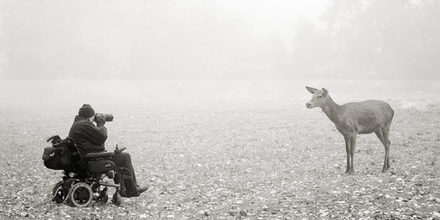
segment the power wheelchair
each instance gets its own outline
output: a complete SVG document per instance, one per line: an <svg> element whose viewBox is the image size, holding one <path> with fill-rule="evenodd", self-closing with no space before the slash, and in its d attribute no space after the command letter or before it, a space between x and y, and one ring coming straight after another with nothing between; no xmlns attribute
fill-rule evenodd
<svg viewBox="0 0 440 220"><path fill-rule="evenodd" d="M129 182L131 175L128 169L116 165L111 159L116 154L121 153L125 148L118 149L117 145L114 152L110 152L90 153L84 156L80 154L73 140L69 137L62 139L57 135L50 137L47 141L53 145L44 149L43 158L44 163L47 168L57 170L63 170L64 174L61 181L55 184L52 190L52 201L59 203L66 203L78 207L84 207L90 205L94 200L98 203L107 203L109 198L107 193L108 187L112 187L116 189L112 197L112 203L118 206L122 204L122 196L134 196L132 195L126 195L134 190L130 187L137 187ZM109 180L113 179L113 182L104 181L106 177ZM131 188L127 190L127 186Z"/></svg>

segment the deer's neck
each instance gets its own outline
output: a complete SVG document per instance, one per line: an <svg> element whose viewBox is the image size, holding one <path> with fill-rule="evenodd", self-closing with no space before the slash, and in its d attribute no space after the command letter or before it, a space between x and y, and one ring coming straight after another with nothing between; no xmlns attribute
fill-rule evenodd
<svg viewBox="0 0 440 220"><path fill-rule="evenodd" d="M339 117L340 113L341 106L334 102L330 96L328 96L328 99L326 103L327 104L322 107L322 110L328 117L333 123L339 123L340 119Z"/></svg>

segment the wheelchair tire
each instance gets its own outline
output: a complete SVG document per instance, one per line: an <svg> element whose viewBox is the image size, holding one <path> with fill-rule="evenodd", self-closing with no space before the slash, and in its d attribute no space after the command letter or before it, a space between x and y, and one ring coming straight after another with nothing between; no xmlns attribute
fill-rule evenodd
<svg viewBox="0 0 440 220"><path fill-rule="evenodd" d="M112 199L112 203L117 206L120 206L122 203L122 198L119 192L115 192L113 195Z"/></svg>
<svg viewBox="0 0 440 220"><path fill-rule="evenodd" d="M106 204L107 203L109 198L106 192L102 192L104 193L101 193L101 195L99 195L96 199L97 202L102 204Z"/></svg>
<svg viewBox="0 0 440 220"><path fill-rule="evenodd" d="M84 207L89 206L93 199L93 193L91 187L87 184L83 182L80 182L73 185L69 192L69 202L73 205L77 207Z"/></svg>
<svg viewBox="0 0 440 220"><path fill-rule="evenodd" d="M64 188L63 183L64 183L63 181L59 181L59 182L55 184L52 190L52 201L55 201L56 203L60 203L64 202L67 196L66 190Z"/></svg>

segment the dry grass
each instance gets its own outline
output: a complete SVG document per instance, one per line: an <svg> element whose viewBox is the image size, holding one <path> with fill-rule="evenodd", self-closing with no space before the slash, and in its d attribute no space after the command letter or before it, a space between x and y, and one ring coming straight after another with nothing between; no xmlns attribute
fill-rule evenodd
<svg viewBox="0 0 440 220"><path fill-rule="evenodd" d="M1 159L0 217L69 218L99 219L178 218L225 218L296 219L300 217L311 218L420 218L440 217L440 147L440 114L436 111L421 111L397 109L390 136L391 142L391 171L381 174L384 152L383 147L374 135L359 136L355 159L355 175L345 176L345 149L343 139L328 119L318 110L310 111L301 106L291 106L283 108L255 108L219 111L159 112L150 111L144 107L126 109L120 107L114 122L107 124L110 136L106 147L112 149L115 144L127 147L132 156L139 182L151 185L151 189L138 198L126 199L121 207L95 205L82 209L51 203L48 195L53 184L59 180L62 173L44 168L41 158L42 150L47 144L43 139L54 134L66 135L73 118L65 109L37 109L32 110L2 109L0 114Z"/></svg>

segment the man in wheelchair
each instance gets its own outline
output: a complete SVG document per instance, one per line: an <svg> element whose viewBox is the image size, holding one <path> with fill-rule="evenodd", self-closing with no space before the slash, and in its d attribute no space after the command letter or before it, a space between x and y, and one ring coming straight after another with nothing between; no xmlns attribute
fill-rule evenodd
<svg viewBox="0 0 440 220"><path fill-rule="evenodd" d="M122 202L120 196L125 197L137 197L149 187L140 187L137 183L134 170L131 162L131 158L128 153L122 152L125 148L120 149L116 148L113 152L106 152L104 145L107 138L107 129L104 127L106 119L110 120L113 118L105 118L104 114L96 114L93 108L89 104L84 104L79 110L78 114L75 118L69 133L69 137L63 140L56 135L47 140L52 142L52 147L46 148L43 154L43 159L46 167L53 169L64 170L65 176L53 189L54 200L58 202L68 201L74 205L80 207L89 205L92 199L107 202L108 198L107 193L107 186L115 187L116 191L113 197L112 202L118 205ZM114 179L115 184L108 183L102 181L105 176ZM93 197L93 193L99 195ZM92 122L96 122L96 127Z"/></svg>
<svg viewBox="0 0 440 220"><path fill-rule="evenodd" d="M69 136L74 140L79 151L81 155L86 156L90 153L104 152L105 146L104 144L107 138L107 130L105 126L105 120L103 114L96 114L97 117L95 117L95 112L93 108L88 104L84 104L79 110L78 115L76 116L69 132ZM111 159L117 166L124 167L128 169L132 177L134 184L136 184L136 189L138 193L142 193L148 189L148 187L140 187L137 182L134 169L131 160L130 154L123 152L119 153L113 155ZM92 123L96 121L96 126Z"/></svg>

